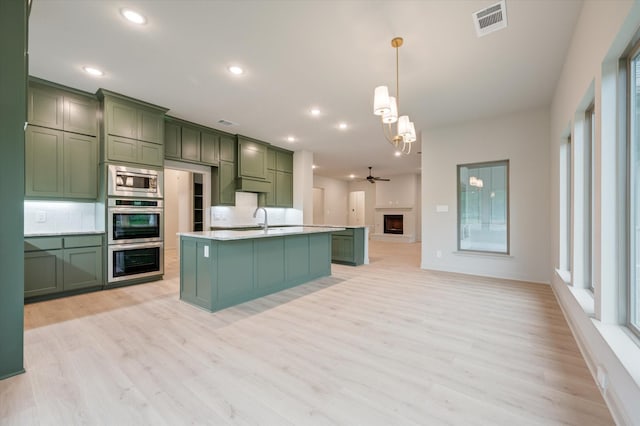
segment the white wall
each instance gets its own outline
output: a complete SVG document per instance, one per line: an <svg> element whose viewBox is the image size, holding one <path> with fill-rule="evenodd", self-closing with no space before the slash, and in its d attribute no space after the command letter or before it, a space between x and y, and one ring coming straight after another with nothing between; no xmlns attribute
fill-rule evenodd
<svg viewBox="0 0 640 426"><path fill-rule="evenodd" d="M164 243L165 249L177 249L179 237L175 234L179 232L187 232L192 230L192 186L191 182L192 178L191 172L171 169L165 169L164 178L164 199L165 203L164 214Z"/></svg>
<svg viewBox="0 0 640 426"><path fill-rule="evenodd" d="M423 132L422 154L422 268L498 277L535 282L548 283L550 279L551 264L549 254L549 141L549 118L547 108L509 114L502 117L457 125ZM466 254L457 254L457 207L456 176L458 164L492 161L509 159L510 256ZM436 205L448 205L448 212L436 213ZM442 255L441 259L436 256L439 250Z"/></svg>
<svg viewBox="0 0 640 426"><path fill-rule="evenodd" d="M325 207L324 216L325 224L332 225L348 225L348 206L349 182L317 175L314 174L313 187L318 188L323 188L325 195Z"/></svg>
<svg viewBox="0 0 640 426"><path fill-rule="evenodd" d="M640 26L640 3L636 1L586 1L580 15L551 106L550 135L550 198L551 232L550 250L553 268L560 266L560 218L563 213L560 209L560 145L576 123L576 114L580 115L589 100L591 87L595 88L595 172L594 257L595 297L584 289L571 287L557 274L552 275L552 286L594 377L598 367L607 373L608 386L604 396L618 424L640 425L640 348L628 336L620 322L619 301L624 285L618 277L621 259L625 256L624 239L617 233L622 224L615 212L623 199L616 187L616 176L621 168L616 159L615 151L625 143L623 134L618 132L617 122L624 121L624 113L618 109L617 80L618 60Z"/></svg>

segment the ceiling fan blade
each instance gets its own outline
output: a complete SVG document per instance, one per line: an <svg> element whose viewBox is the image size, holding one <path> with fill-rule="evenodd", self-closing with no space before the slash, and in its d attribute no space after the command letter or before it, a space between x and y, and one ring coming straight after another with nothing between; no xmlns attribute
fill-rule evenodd
<svg viewBox="0 0 640 426"><path fill-rule="evenodd" d="M390 181L390 179L388 178L383 178L378 177L374 178L375 180L380 181Z"/></svg>

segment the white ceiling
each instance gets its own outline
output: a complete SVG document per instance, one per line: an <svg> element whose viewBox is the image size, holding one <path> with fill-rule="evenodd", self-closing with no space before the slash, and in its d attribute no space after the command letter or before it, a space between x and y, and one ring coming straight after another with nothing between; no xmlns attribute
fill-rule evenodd
<svg viewBox="0 0 640 426"><path fill-rule="evenodd" d="M419 130L549 105L583 1L571 0L507 0L508 28L477 39L471 13L498 2L494 0L354 1L250 1L34 0L29 29L30 74L45 79L93 93L101 87L169 108L169 114L204 125L257 138L288 149L313 151L317 174L344 179L351 173L364 177L370 164L377 176L419 172L420 157L417 153L397 158L383 136L379 118L371 113L374 86L386 84L395 92L395 53L389 42L395 36L403 36L405 43L400 49L400 112L408 114ZM139 27L124 20L118 11L127 6L147 16L148 23ZM90 77L81 70L84 65L96 66L107 73L101 78ZM231 64L241 64L247 73L233 77L226 69ZM313 105L323 110L320 117L310 117L309 110ZM216 123L222 118L239 125L227 128ZM336 127L342 120L350 124L345 132ZM287 135L296 135L296 143L286 142Z"/></svg>

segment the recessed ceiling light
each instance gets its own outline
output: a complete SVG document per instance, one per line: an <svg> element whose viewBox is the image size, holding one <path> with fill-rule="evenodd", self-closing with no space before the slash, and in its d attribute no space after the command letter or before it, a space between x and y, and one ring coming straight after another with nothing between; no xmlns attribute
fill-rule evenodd
<svg viewBox="0 0 640 426"><path fill-rule="evenodd" d="M355 175L354 174L350 174L349 176L351 179L355 178Z"/></svg>
<svg viewBox="0 0 640 426"><path fill-rule="evenodd" d="M288 136L287 139L288 142L295 142L295 140L296 140L294 136Z"/></svg>
<svg viewBox="0 0 640 426"><path fill-rule="evenodd" d="M229 72L230 72L235 75L240 75L244 73L244 70L240 67L236 65L234 65L228 67Z"/></svg>
<svg viewBox="0 0 640 426"><path fill-rule="evenodd" d="M316 169L317 167L314 163L312 166L312 169Z"/></svg>
<svg viewBox="0 0 640 426"><path fill-rule="evenodd" d="M122 16L126 18L129 21L136 24L144 24L146 23L146 19L144 16L137 12L130 9L122 9L121 12Z"/></svg>
<svg viewBox="0 0 640 426"><path fill-rule="evenodd" d="M311 111L310 111L313 116L318 116L322 113L321 112L318 108L312 108Z"/></svg>
<svg viewBox="0 0 640 426"><path fill-rule="evenodd" d="M339 128L342 130L348 129L346 128L348 127L347 123L343 122L339 124Z"/></svg>
<svg viewBox="0 0 640 426"><path fill-rule="evenodd" d="M93 67L86 66L82 68L85 72L93 76L97 76L97 77L105 75L104 74L104 72L98 69Z"/></svg>
<svg viewBox="0 0 640 426"><path fill-rule="evenodd" d="M402 155L401 151L396 151L395 154L396 157L400 157Z"/></svg>

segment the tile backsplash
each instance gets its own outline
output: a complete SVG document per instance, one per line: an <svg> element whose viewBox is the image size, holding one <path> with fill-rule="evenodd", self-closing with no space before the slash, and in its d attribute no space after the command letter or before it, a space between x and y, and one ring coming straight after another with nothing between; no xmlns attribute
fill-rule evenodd
<svg viewBox="0 0 640 426"><path fill-rule="evenodd" d="M257 194L245 192L236 192L236 201L235 206L219 206L211 207L210 213L211 215L211 226L223 226L225 227L234 226L256 224L263 222L263 211L258 212L257 217L253 218L253 214L257 207ZM302 225L303 215L301 210L290 208L267 208L268 214L268 223L274 225Z"/></svg>
<svg viewBox="0 0 640 426"><path fill-rule="evenodd" d="M24 202L24 235L47 233L104 232L104 205L99 203L83 202L57 201L39 201L32 200Z"/></svg>

